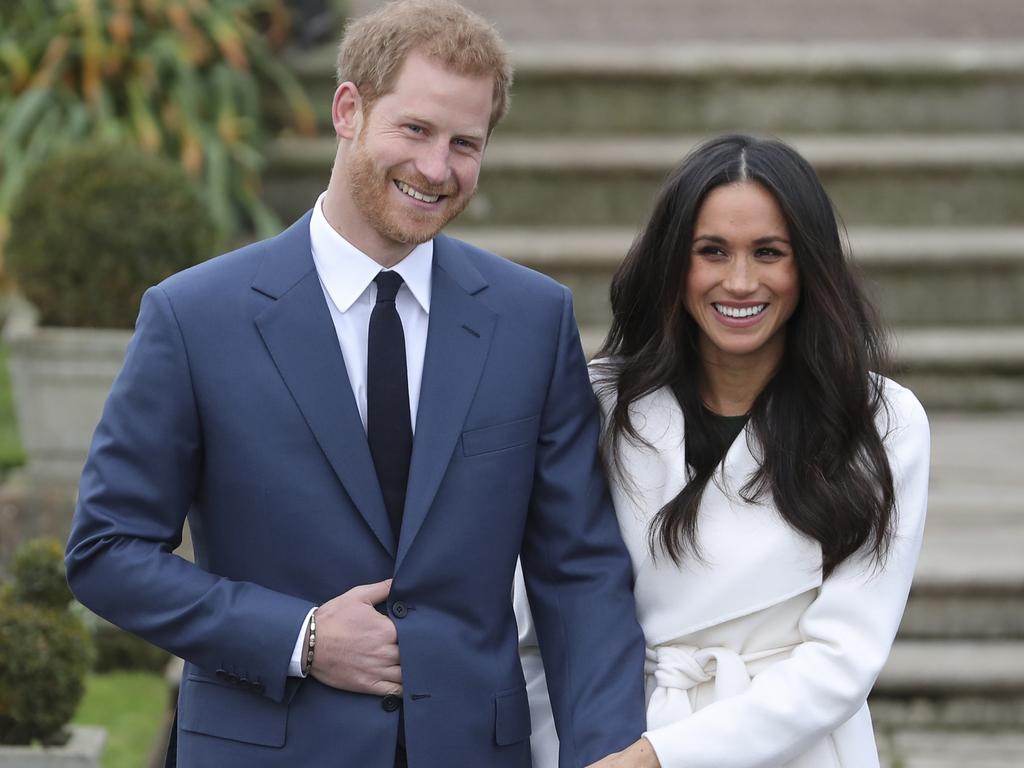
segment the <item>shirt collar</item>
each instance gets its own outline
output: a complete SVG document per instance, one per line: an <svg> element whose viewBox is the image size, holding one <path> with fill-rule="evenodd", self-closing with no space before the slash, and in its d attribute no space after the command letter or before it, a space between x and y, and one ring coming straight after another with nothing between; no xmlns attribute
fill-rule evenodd
<svg viewBox="0 0 1024 768"><path fill-rule="evenodd" d="M321 208L326 192L316 201L310 223L310 235L313 259L320 279L337 309L342 313L346 312L365 291L382 267L375 261L346 240L328 222ZM399 273L413 296L425 312L429 315L431 291L431 275L433 256L433 239L416 246L406 257L391 269Z"/></svg>

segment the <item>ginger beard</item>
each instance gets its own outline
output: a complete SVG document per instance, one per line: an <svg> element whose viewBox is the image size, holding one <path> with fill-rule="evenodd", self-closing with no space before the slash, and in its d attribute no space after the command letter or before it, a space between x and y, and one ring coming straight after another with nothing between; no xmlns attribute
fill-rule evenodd
<svg viewBox="0 0 1024 768"><path fill-rule="evenodd" d="M434 185L414 170L400 173L377 168L365 141L365 132L361 131L352 149L348 162L348 179L352 200L361 215L382 237L397 243L416 245L430 240L466 208L475 190L462 190L454 176L444 185ZM443 196L428 210L424 210L395 196L405 195L395 184L396 180L404 182L423 194Z"/></svg>

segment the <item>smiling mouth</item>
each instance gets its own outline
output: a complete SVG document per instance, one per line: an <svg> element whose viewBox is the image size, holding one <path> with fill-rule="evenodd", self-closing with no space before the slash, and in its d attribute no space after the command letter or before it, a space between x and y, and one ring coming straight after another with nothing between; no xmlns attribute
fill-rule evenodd
<svg viewBox="0 0 1024 768"><path fill-rule="evenodd" d="M393 180L397 189L408 196L425 203L436 203L446 195L432 195L420 192L404 182L397 180Z"/></svg>
<svg viewBox="0 0 1024 768"><path fill-rule="evenodd" d="M713 303L712 306L718 313L726 317L734 319L745 319L759 315L767 308L768 304L764 303L752 306L740 308L732 307L717 303Z"/></svg>

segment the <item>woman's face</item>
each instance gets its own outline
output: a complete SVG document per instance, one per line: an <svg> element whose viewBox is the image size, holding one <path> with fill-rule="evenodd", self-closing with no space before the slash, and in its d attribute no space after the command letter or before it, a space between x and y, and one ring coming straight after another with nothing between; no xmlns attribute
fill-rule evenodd
<svg viewBox="0 0 1024 768"><path fill-rule="evenodd" d="M799 277L785 219L773 195L756 182L740 182L715 188L706 198L696 217L689 269L683 292L684 305L699 327L700 350L706 362L722 365L776 365L782 354L785 339L784 328L799 302Z"/></svg>

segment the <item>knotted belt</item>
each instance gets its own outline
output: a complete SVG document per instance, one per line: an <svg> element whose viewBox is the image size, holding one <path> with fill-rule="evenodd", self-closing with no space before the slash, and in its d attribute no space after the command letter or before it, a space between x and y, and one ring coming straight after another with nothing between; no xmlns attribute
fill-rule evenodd
<svg viewBox="0 0 1024 768"><path fill-rule="evenodd" d="M653 675L656 685L648 705L647 716L647 727L652 730L680 720L692 714L693 710L688 692L693 687L714 680L714 700L721 700L743 692L750 684L751 678L770 665L789 656L796 644L782 647L741 654L724 647L699 648L685 645L665 645L647 649L645 669L648 675Z"/></svg>

